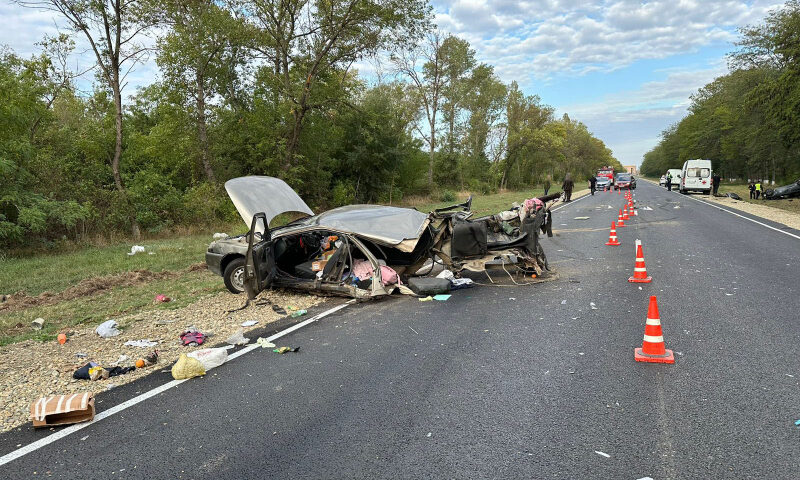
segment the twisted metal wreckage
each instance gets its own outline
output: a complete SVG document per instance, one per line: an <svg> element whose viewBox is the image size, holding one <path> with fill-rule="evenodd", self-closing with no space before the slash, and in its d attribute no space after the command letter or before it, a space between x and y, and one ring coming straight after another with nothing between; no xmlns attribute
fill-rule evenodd
<svg viewBox="0 0 800 480"><path fill-rule="evenodd" d="M300 197L282 180L270 177L250 176L230 180L224 185L231 199L250 229L246 234L213 242L205 255L209 269L225 278L227 287L235 293L245 291L251 300L261 291L272 286L362 299L390 294L412 277L430 274L436 263L458 275L462 271L480 272L495 268L540 275L549 269L547 259L539 240L539 232L552 236L551 207L560 200L561 192L525 200L522 204L496 214L474 218L471 208L472 196L465 202L425 213L409 208L374 205L353 205L341 207L315 215ZM269 225L275 217L293 211L304 217L272 230Z"/></svg>

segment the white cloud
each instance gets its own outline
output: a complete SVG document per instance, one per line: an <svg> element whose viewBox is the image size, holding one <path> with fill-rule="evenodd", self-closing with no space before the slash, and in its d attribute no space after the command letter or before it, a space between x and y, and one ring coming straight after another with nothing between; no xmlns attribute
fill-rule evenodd
<svg viewBox="0 0 800 480"><path fill-rule="evenodd" d="M775 1L709 0L659 0L644 2L637 0L621 0L593 3L574 0L527 1L515 2L508 0L446 0L435 3L437 22L441 28L468 40L477 51L479 58L495 66L505 81L517 80L524 85L550 78L556 74L582 75L595 71L612 71L645 59L660 59L679 54L694 52L703 47L735 40L737 27L760 21L767 11L783 4ZM514 78L505 78L512 73L523 74Z"/></svg>
<svg viewBox="0 0 800 480"><path fill-rule="evenodd" d="M669 125L678 121L685 115L690 104L690 96L703 86L727 72L721 61L709 68L698 70L668 70L663 80L648 82L633 90L615 93L593 102L563 106L559 110L568 112L571 118L582 121L593 133L604 141L623 164L640 164L644 154L658 143L657 135Z"/></svg>

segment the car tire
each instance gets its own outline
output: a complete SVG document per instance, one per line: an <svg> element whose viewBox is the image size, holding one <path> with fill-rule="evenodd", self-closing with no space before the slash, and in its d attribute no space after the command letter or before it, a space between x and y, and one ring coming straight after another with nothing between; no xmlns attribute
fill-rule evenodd
<svg viewBox="0 0 800 480"><path fill-rule="evenodd" d="M244 286L243 282L244 278L244 273L245 261L243 257L237 257L228 264L225 269L223 275L223 280L226 287L232 294L239 294L244 292Z"/></svg>

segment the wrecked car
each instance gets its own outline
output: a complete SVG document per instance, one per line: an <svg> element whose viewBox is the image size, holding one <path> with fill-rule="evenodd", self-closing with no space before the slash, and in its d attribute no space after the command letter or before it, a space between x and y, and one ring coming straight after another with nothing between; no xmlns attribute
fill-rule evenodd
<svg viewBox="0 0 800 480"><path fill-rule="evenodd" d="M549 269L546 257L539 241L539 232L552 234L551 206L559 199L560 193L526 201L521 205L494 215L473 218L471 200L427 213L411 208L376 205L351 205L337 208L315 215L295 191L283 181L274 177L249 176L230 180L224 185L235 207L250 228L245 235L213 241L206 252L206 263L211 271L223 277L226 287L233 293L246 292L251 299L263 290L273 286L326 294L363 298L389 294L410 277L426 275L438 264L456 273L466 270L479 272L494 268L540 274ZM298 219L276 228L269 227L275 218L287 214L301 215Z"/></svg>
<svg viewBox="0 0 800 480"><path fill-rule="evenodd" d="M769 199L774 199L789 198L800 197L800 178L797 181L791 184L775 188L776 189L767 189L764 193L764 198Z"/></svg>

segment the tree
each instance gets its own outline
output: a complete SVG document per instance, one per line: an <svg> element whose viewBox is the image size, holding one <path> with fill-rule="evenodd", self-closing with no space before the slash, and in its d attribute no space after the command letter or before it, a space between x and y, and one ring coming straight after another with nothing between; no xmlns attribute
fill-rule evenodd
<svg viewBox="0 0 800 480"><path fill-rule="evenodd" d="M497 134L501 123L507 90L506 86L496 77L492 66L481 64L473 69L467 82L467 94L463 102L468 117L463 139L465 153L468 166L464 169L466 178L478 178L485 179L491 163L498 159L489 157L488 149L491 143L502 142L502 138L492 139L493 134Z"/></svg>
<svg viewBox="0 0 800 480"><path fill-rule="evenodd" d="M552 143L553 138L543 132L544 126L552 120L554 108L541 104L541 99L537 95L527 96L520 90L516 82L511 83L506 100L506 120L507 136L505 157L502 163L502 175L500 179L500 188L507 188L511 171L514 166L520 164L525 157L539 148Z"/></svg>
<svg viewBox="0 0 800 480"><path fill-rule="evenodd" d="M180 96L188 102L193 103L200 163L209 182L216 183L216 177L213 168L208 133L208 102L217 95L225 93L225 87L233 82L228 77L236 75L237 67L242 60L240 47L243 43L243 34L240 24L228 12L210 0L199 0L190 2L165 2L161 8L161 23L171 26L171 31L158 41L159 51L157 62L165 79L165 84L178 91Z"/></svg>
<svg viewBox="0 0 800 480"><path fill-rule="evenodd" d="M375 56L380 51L410 44L413 39L421 36L429 27L431 7L423 0L243 0L240 5L244 11L243 17L249 19L258 32L253 48L270 63L275 102L288 101L290 106L285 138L284 169L288 170L295 166L300 137L309 111L323 109L342 100L337 98L312 100L314 91L320 87L319 80L335 69L346 74L354 62Z"/></svg>
<svg viewBox="0 0 800 480"><path fill-rule="evenodd" d="M97 63L98 75L112 92L115 111L115 125L116 133L114 154L111 163L114 182L117 190L124 196L125 191L120 170L123 141L123 114L122 91L127 75L140 59L147 49L136 41L141 32L152 25L142 0L15 0L21 6L53 11L59 13L67 22L71 29L82 34L90 45ZM139 237L139 228L132 216L131 225L134 237Z"/></svg>
<svg viewBox="0 0 800 480"><path fill-rule="evenodd" d="M444 81L444 87L442 93L443 102L442 107L443 119L447 124L447 153L451 158L455 158L456 134L456 123L465 100L470 92L469 77L476 64L475 57L475 51L471 49L467 41L454 36L447 36L441 44L440 51Z"/></svg>
<svg viewBox="0 0 800 480"><path fill-rule="evenodd" d="M426 37L426 42L409 51L405 51L392 55L391 59L396 71L411 79L411 92L421 111L428 130L423 130L422 126L419 121L414 123L414 128L423 139L428 147L429 156L427 177L429 190L433 190L433 171L437 142L438 114L442 104L443 92L446 80L445 63L441 46L444 41L442 34L438 31L434 31ZM424 61L420 72L418 61Z"/></svg>

